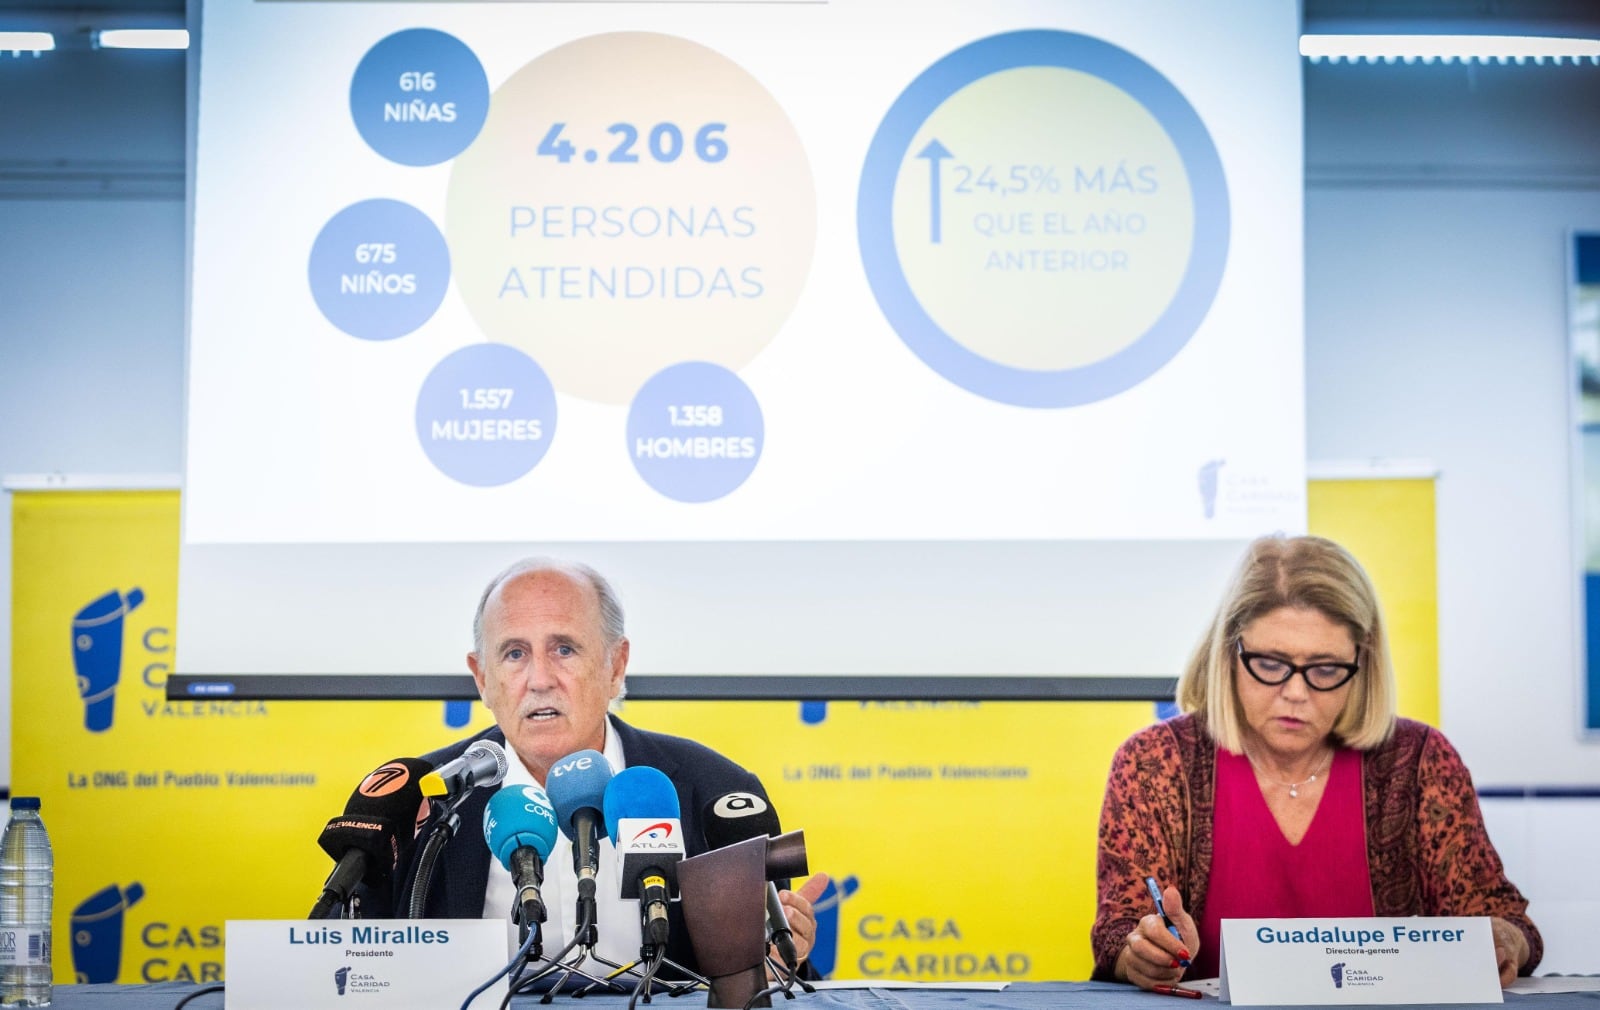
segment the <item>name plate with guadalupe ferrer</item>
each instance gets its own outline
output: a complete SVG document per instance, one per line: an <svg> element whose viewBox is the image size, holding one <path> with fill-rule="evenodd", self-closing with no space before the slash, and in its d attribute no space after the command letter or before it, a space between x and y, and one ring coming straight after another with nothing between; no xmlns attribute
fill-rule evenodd
<svg viewBox="0 0 1600 1010"><path fill-rule="evenodd" d="M1221 925L1220 999L1238 1005L1438 1004L1503 1002L1488 917L1408 917L1404 918L1301 918L1224 920Z"/></svg>

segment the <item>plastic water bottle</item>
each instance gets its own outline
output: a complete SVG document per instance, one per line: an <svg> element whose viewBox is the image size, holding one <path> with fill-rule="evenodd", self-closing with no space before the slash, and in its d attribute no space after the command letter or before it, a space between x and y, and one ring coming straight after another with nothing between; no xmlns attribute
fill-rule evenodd
<svg viewBox="0 0 1600 1010"><path fill-rule="evenodd" d="M35 797L12 797L11 816L0 842L0 1006L49 1006L52 1000L51 943L52 938L53 858L49 839L40 816L40 800Z"/></svg>

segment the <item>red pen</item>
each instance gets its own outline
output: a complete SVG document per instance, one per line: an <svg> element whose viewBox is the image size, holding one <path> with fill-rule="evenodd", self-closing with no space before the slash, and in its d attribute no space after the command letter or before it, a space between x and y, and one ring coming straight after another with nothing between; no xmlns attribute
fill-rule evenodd
<svg viewBox="0 0 1600 1010"><path fill-rule="evenodd" d="M1151 991L1164 995L1194 999L1201 999L1204 995L1199 991L1174 985L1158 984L1153 986Z"/></svg>

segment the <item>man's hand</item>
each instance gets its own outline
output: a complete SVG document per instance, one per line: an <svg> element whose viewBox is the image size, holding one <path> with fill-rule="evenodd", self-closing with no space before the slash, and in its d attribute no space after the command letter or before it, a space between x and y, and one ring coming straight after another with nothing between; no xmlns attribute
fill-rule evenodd
<svg viewBox="0 0 1600 1010"><path fill-rule="evenodd" d="M816 921L813 906L829 883L829 875L819 872L810 877L797 891L783 890L779 892L779 897L791 930L797 954L801 962L805 961L815 941Z"/></svg>

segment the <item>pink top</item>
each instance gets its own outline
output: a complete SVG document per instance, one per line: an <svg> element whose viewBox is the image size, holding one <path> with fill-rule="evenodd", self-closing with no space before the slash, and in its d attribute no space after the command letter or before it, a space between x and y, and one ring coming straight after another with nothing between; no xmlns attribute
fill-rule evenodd
<svg viewBox="0 0 1600 1010"><path fill-rule="evenodd" d="M1206 979L1218 975L1221 920L1232 918L1304 917L1371 917L1374 911L1367 859L1360 754L1350 749L1338 749L1328 772L1319 805L1302 840L1291 846L1276 823L1247 757L1217 748L1213 826L1213 862L1204 913L1199 925L1201 951L1187 976Z"/></svg>

